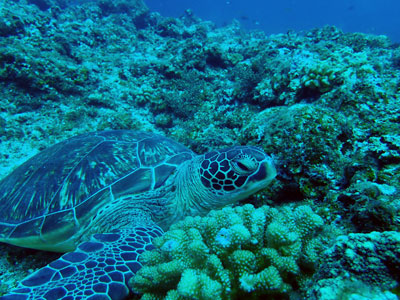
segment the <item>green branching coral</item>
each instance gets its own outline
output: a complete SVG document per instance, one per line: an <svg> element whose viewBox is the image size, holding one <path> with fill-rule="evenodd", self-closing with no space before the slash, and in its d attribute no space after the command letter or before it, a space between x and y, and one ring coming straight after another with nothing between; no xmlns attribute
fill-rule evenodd
<svg viewBox="0 0 400 300"><path fill-rule="evenodd" d="M141 259L144 266L131 281L131 285L135 291L145 294L141 299L237 299L245 297L247 299L257 298L261 295L277 295L290 292L305 276L302 268L312 266L316 262L321 244L316 234L323 224L322 218L313 212L309 206L274 208L266 206L257 209L248 203L247 205L210 212L206 217L189 217L173 226L163 237L157 238L154 242L156 249L143 254Z"/></svg>

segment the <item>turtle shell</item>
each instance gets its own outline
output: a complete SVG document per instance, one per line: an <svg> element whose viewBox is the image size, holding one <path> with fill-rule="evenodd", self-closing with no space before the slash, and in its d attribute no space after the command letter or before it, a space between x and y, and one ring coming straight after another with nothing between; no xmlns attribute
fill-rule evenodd
<svg viewBox="0 0 400 300"><path fill-rule="evenodd" d="M113 200L125 195L134 195L159 189L180 164L194 156L193 152L175 141L152 133L123 130L90 133L71 138L48 148L27 161L0 182L0 241L26 247L53 250L47 246L52 239L58 242L69 239L79 230L80 222L89 214L93 214L112 198Z"/></svg>

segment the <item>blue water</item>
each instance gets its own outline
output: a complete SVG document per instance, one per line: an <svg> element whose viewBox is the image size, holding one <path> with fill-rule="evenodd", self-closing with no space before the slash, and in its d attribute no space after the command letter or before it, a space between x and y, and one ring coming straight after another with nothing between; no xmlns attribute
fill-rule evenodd
<svg viewBox="0 0 400 300"><path fill-rule="evenodd" d="M188 7L198 16L205 20L211 20L219 26L229 23L236 18L246 29L259 29L264 31L268 34L277 33L284 33L290 30L306 30L327 25L334 25L347 32L360 32L376 34L383 34L389 36L393 42L400 42L400 0L280 0L276 1L260 0L172 0L144 0L151 10L160 12L164 16L180 16Z"/></svg>

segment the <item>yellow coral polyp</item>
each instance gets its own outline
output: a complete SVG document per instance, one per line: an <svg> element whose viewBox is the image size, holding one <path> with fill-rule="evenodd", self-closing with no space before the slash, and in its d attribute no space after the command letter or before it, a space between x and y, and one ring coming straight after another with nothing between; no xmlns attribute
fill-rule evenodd
<svg viewBox="0 0 400 300"><path fill-rule="evenodd" d="M232 226L231 225L230 229L233 241L235 245L241 245L250 242L251 236L251 235L248 229L242 224L236 224Z"/></svg>
<svg viewBox="0 0 400 300"><path fill-rule="evenodd" d="M322 218L318 215L314 213L310 207L306 205L305 205L297 207L294 211L294 217L295 225L299 232L303 238L308 235L311 234L317 229L321 228L323 224L324 223Z"/></svg>
<svg viewBox="0 0 400 300"><path fill-rule="evenodd" d="M283 273L285 274L290 273L294 274L298 274L300 270L296 262L296 258L293 256L284 256L280 255L276 249L272 248L265 248L261 250L261 253L265 261L269 264L274 266Z"/></svg>
<svg viewBox="0 0 400 300"><path fill-rule="evenodd" d="M279 221L275 221L275 222L270 223L267 227L265 234L266 239L271 246L277 246L277 247L294 243L299 237L297 233L293 231L292 231L286 226L280 222Z"/></svg>
<svg viewBox="0 0 400 300"><path fill-rule="evenodd" d="M235 272L235 275L239 277L246 273L254 272L255 269L256 257L251 251L245 250L236 250L230 255L229 260L230 264L231 263L232 268Z"/></svg>
<svg viewBox="0 0 400 300"><path fill-rule="evenodd" d="M203 241L199 240L195 240L189 244L188 247L189 252L193 255L193 257L199 260L205 260L207 256L210 251L209 249Z"/></svg>
<svg viewBox="0 0 400 300"><path fill-rule="evenodd" d="M256 274L245 274L240 277L240 285L241 289L249 293L254 292L266 291L273 292L282 292L285 288L284 282L283 282L278 270L275 267L271 266L267 268Z"/></svg>
<svg viewBox="0 0 400 300"><path fill-rule="evenodd" d="M180 281L177 288L177 291L180 296L186 297L190 299L218 300L221 299L222 287L218 281L214 280L207 275L203 273L196 270L190 269L186 269L183 273Z"/></svg>

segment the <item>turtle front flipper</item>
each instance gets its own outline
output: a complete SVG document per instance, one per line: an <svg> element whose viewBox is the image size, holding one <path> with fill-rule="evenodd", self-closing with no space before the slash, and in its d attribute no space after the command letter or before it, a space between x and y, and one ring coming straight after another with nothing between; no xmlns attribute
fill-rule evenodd
<svg viewBox="0 0 400 300"><path fill-rule="evenodd" d="M24 279L11 293L0 298L4 300L13 300L44 299L48 300L59 299L69 300L86 299L98 300L109 299L124 299L130 293L126 283L141 267L138 258L141 253L152 248L152 239L163 234L162 229L156 225L138 226L109 233L94 234L88 242L81 243L74 252L67 253L58 259Z"/></svg>

